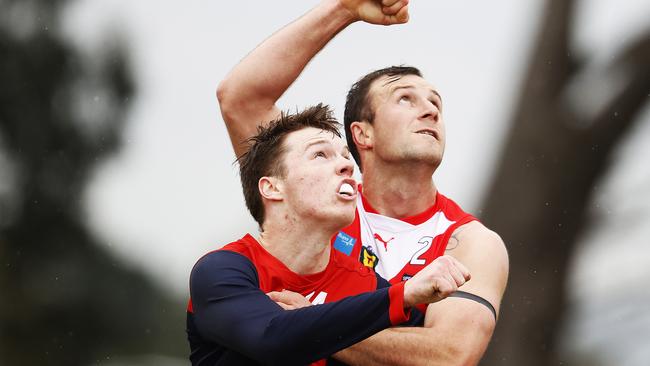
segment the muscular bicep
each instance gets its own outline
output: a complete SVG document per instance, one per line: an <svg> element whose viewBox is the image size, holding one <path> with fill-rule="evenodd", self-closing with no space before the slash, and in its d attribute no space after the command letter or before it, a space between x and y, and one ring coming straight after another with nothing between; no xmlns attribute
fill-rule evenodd
<svg viewBox="0 0 650 366"><path fill-rule="evenodd" d="M493 307L498 315L500 303L506 286L508 271L508 259L504 244L500 237L477 222L472 222L457 229L450 240L454 241L453 245L449 245L446 253L455 257L467 267L472 275L471 279L459 289L477 297L470 296L462 297L451 297L428 306L425 318L425 328L434 334L443 336L448 347L447 354L453 354L456 361L460 360L459 364L468 365L477 365L488 345L496 324L495 316L489 304Z"/></svg>
<svg viewBox="0 0 650 366"><path fill-rule="evenodd" d="M501 238L478 222L471 222L459 228L452 236L446 253L453 256L466 266L470 270L472 278L459 289L473 295L478 296L491 304L498 314L501 300L506 286L508 274L508 258L505 246ZM466 303L477 306L477 310L493 319L494 315L487 305L470 298L454 298L454 302L457 301L462 304Z"/></svg>

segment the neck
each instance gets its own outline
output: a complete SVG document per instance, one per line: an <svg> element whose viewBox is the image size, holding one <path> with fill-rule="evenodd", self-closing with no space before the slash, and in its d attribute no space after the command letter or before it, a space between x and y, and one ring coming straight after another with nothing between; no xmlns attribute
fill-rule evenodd
<svg viewBox="0 0 650 366"><path fill-rule="evenodd" d="M264 231L260 233L259 242L267 251L279 260L295 273L303 275L321 272L326 268L330 258L330 240L336 231L326 230L320 225L310 225L300 221L294 220L288 215L274 215L283 219L277 220L265 220Z"/></svg>
<svg viewBox="0 0 650 366"><path fill-rule="evenodd" d="M430 166L423 167L422 163L403 164L376 164L368 169L364 169L363 178L363 194L366 199L379 214L394 218L402 218L419 214L435 204L436 188L432 178L435 169Z"/></svg>

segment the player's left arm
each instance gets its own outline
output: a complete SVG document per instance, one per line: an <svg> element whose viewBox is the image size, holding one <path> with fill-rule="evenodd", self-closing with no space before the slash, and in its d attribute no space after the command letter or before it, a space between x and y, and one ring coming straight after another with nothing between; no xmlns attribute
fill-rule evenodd
<svg viewBox="0 0 650 366"><path fill-rule="evenodd" d="M496 324L495 316L486 304L468 298L450 297L442 301L428 306L424 328L394 328L383 331L334 355L338 360L353 365L476 365L484 354ZM472 274L472 279L463 286L462 291L478 296L491 304L498 314L508 275L508 258L505 245L499 236L478 222L474 221L459 227L450 238L446 253L453 256L466 265Z"/></svg>

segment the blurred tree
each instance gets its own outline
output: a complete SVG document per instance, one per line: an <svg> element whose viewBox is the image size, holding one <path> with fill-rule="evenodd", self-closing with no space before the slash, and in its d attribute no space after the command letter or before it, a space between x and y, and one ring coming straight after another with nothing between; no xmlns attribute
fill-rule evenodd
<svg viewBox="0 0 650 366"><path fill-rule="evenodd" d="M183 307L158 289L139 271L128 268L106 252L89 232L83 219L82 196L88 179L97 163L116 151L125 113L133 88L120 47L107 50L93 62L79 54L59 38L57 18L64 1L42 0L0 0L0 303L0 365L81 365L122 356L150 353L180 355L186 352L183 337Z"/></svg>
<svg viewBox="0 0 650 366"><path fill-rule="evenodd" d="M622 46L619 53L602 69L594 68L590 60L578 58L570 47L575 1L565 0L548 0L542 24L520 95L520 99L503 153L485 203L482 218L486 224L501 234L508 246L511 267L508 288L502 304L501 316L493 340L483 361L484 365L560 365L555 342L565 305L567 267L578 237L588 224L586 217L589 200L598 180L608 171L612 152L635 122L640 111L650 100L650 33L646 33Z"/></svg>

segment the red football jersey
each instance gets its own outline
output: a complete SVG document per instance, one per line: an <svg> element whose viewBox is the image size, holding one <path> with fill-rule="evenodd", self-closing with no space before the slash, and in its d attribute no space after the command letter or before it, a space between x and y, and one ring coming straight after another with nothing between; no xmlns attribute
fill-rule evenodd
<svg viewBox="0 0 650 366"><path fill-rule="evenodd" d="M220 249L240 253L249 259L255 266L259 277L260 289L265 292L280 291L284 289L299 293L306 297L312 304L318 304L336 301L342 298L377 289L377 280L375 274L368 268L335 250L331 251L330 260L325 270L319 273L307 275L300 275L293 272L280 261L265 250L252 235L248 234L239 240L225 246Z"/></svg>
<svg viewBox="0 0 650 366"><path fill-rule="evenodd" d="M279 364L305 364L309 362L323 365L323 359L364 339L386 328L400 324L414 326L422 326L423 315L417 311L412 317L404 306L404 283L390 286L388 282L353 259L333 250L326 268L320 273L305 276L294 273L269 253L250 234L237 241L205 255L197 261L190 275L190 300L187 311L187 332L191 350L190 359L194 365L222 364L227 365L257 364L264 361ZM285 312L265 294L271 291L284 289L298 292L309 298L317 305Z"/></svg>
<svg viewBox="0 0 650 366"><path fill-rule="evenodd" d="M251 261L257 270L260 289L265 292L288 290L299 293L307 298L313 305L337 301L346 297L377 289L377 279L375 273L367 267L336 250L331 251L330 260L325 270L319 273L307 275L299 275L292 271L263 248L252 235L248 234L241 239L225 246L221 249L235 252L243 255ZM327 364L325 359L311 364L321 366Z"/></svg>

